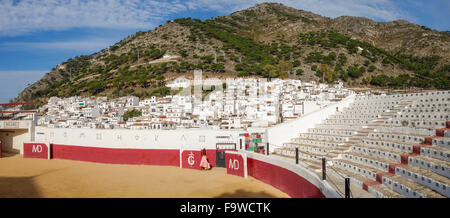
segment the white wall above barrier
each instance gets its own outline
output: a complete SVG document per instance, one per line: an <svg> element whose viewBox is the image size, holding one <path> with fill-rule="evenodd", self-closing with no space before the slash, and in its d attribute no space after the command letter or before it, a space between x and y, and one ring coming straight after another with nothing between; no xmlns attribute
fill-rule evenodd
<svg viewBox="0 0 450 218"><path fill-rule="evenodd" d="M36 127L36 137L35 141L69 145L90 146L94 147L117 148L157 149L216 149L216 144L219 143L221 138L227 136L231 143L239 144L239 134L246 131L242 130L220 130L198 129L161 130L135 130L115 129L111 130L107 129L80 129L58 128Z"/></svg>

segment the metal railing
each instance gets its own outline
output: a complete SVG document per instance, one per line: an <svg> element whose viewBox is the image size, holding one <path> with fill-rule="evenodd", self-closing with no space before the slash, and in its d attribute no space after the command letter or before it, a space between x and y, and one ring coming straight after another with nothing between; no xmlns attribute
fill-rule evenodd
<svg viewBox="0 0 450 218"><path fill-rule="evenodd" d="M345 198L353 198L353 195L351 191L350 184L350 178L341 174L330 165L328 165L328 168L334 173L343 179L344 179L344 190L340 190L340 187L332 180L334 179L329 179L327 180L327 169L327 162L325 157L322 157L321 161L322 165L322 180L329 182L335 186L336 188L336 192ZM299 163L299 149L297 146L295 149L295 162L297 166ZM279 148L283 148L283 146L275 145L277 144L267 143L267 155L269 155L269 146Z"/></svg>

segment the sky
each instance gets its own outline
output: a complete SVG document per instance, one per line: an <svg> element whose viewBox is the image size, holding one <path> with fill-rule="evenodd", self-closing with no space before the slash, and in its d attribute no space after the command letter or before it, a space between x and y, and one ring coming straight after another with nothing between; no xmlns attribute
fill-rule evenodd
<svg viewBox="0 0 450 218"><path fill-rule="evenodd" d="M29 85L37 81L54 67L70 58L81 55L88 55L108 47L138 31L147 31L176 18L187 17L202 19L227 15L235 11L242 10L263 2L278 2L291 7L312 12L324 16L332 18L346 15L366 17L378 21L384 22L402 19L440 31L450 30L450 0L287 0L275 1L245 0L241 1L233 0L172 0L166 1L152 0L11 0L0 0L0 102L8 102Z"/></svg>

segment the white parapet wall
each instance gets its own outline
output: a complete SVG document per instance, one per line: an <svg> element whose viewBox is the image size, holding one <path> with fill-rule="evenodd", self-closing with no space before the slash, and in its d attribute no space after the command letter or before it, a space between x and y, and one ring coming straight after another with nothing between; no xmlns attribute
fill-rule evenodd
<svg viewBox="0 0 450 218"><path fill-rule="evenodd" d="M315 125L320 123L328 117L336 113L336 107L340 112L344 108L349 106L355 100L355 95L351 95L338 102L329 105L325 107L309 113L302 116L294 120L288 121L284 123L268 128L266 133L268 141L271 146L269 148L272 153L277 146L282 146L284 142L289 142L291 138L298 137L299 133L303 133L307 132L308 128L313 128Z"/></svg>
<svg viewBox="0 0 450 218"><path fill-rule="evenodd" d="M244 130L219 130L197 129L159 130L136 130L114 129L91 129L53 128L41 127L37 126L35 130L35 142L47 142L53 144L75 145L108 148L122 148L145 149L199 149L203 148L210 149L215 149L216 143L225 142L239 144L239 134L245 132ZM228 139L220 139L227 135Z"/></svg>

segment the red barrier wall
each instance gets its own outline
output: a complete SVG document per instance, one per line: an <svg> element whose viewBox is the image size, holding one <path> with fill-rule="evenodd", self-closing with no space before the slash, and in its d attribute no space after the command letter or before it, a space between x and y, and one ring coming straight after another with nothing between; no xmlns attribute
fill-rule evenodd
<svg viewBox="0 0 450 218"><path fill-rule="evenodd" d="M247 163L248 175L253 177L263 182L271 185L287 194L291 197L296 198L325 198L324 194L314 185L305 179L294 172L278 166L248 157L247 158Z"/></svg>
<svg viewBox="0 0 450 218"><path fill-rule="evenodd" d="M180 153L178 149L145 149L111 148L92 147L84 146L77 146L56 144L52 144L51 158L55 158L64 159L86 161L104 163L133 164L160 165L167 165L180 166ZM216 167L216 151L227 151L225 150L208 149L206 153L212 167ZM199 165L201 158L196 161L196 165Z"/></svg>
<svg viewBox="0 0 450 218"><path fill-rule="evenodd" d="M180 153L178 149L138 149L108 148L92 147L52 144L52 158L59 159L64 159L86 161L102 163L127 164L163 165L179 166L180 162Z"/></svg>
<svg viewBox="0 0 450 218"><path fill-rule="evenodd" d="M239 154L235 154L227 153L225 157L225 166L227 169L227 174L230 174L238 176L245 177L245 170L244 168L246 167L244 163L244 158Z"/></svg>
<svg viewBox="0 0 450 218"><path fill-rule="evenodd" d="M201 156L201 151L199 150L183 150L181 156L181 167L183 168L192 169L201 170L200 166Z"/></svg>
<svg viewBox="0 0 450 218"><path fill-rule="evenodd" d="M49 159L49 147L44 143L25 143L24 142L23 147L24 158L36 158Z"/></svg>

